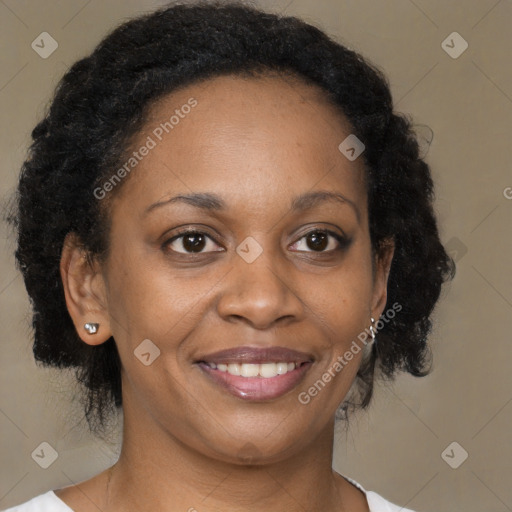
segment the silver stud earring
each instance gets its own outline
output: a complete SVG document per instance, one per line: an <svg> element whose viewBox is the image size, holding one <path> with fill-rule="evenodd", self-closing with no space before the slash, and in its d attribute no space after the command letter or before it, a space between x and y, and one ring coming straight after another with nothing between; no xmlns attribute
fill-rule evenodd
<svg viewBox="0 0 512 512"><path fill-rule="evenodd" d="M99 326L99 324L97 323L87 323L84 325L84 329L89 333L87 334L96 334L98 330Z"/></svg>

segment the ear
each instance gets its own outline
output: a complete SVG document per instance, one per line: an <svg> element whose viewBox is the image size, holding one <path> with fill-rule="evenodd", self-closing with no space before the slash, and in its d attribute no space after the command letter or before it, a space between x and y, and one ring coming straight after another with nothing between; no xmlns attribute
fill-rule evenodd
<svg viewBox="0 0 512 512"><path fill-rule="evenodd" d="M387 301L387 287L389 274L395 248L395 244L393 239L387 239L382 247L381 251L376 257L375 261L374 280L374 288L372 301L371 314L377 321L382 314Z"/></svg>
<svg viewBox="0 0 512 512"><path fill-rule="evenodd" d="M75 233L68 233L64 241L60 263L60 272L64 290L67 308L75 326L77 333L84 342L90 345L98 345L106 341L112 336L107 306L108 302L105 282L97 261L91 262L86 252ZM99 323L98 331L94 334L89 334L83 326L87 323Z"/></svg>

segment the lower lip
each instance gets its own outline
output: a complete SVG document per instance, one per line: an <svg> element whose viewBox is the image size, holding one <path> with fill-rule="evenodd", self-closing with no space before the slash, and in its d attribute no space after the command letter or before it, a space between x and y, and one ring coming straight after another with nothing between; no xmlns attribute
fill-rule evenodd
<svg viewBox="0 0 512 512"><path fill-rule="evenodd" d="M212 380L228 392L236 397L251 401L264 401L277 398L287 393L296 387L304 377L305 373L308 371L312 364L311 362L304 363L299 367L285 374L269 378L236 376L214 369L202 362L197 364Z"/></svg>

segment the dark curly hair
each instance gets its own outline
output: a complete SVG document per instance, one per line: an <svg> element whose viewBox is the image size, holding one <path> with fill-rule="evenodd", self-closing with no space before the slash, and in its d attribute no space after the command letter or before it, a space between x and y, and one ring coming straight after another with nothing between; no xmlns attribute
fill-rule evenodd
<svg viewBox="0 0 512 512"><path fill-rule="evenodd" d="M419 154L419 145L410 118L394 112L388 81L381 71L352 50L334 41L319 29L295 17L267 13L242 3L199 2L170 5L126 22L109 34L90 55L76 62L61 79L45 116L32 131L32 141L7 218L17 232L16 260L33 306L34 354L36 361L48 366L73 369L83 391L81 398L89 428L98 436L103 431L106 420L122 406L120 359L113 337L97 347L81 342L66 306L59 266L65 235L75 232L90 258L106 259L109 247L109 201L98 201L92 192L117 170L133 139L144 124L150 106L160 97L187 85L225 74L252 76L262 72L287 74L320 87L334 108L341 109L365 147L363 156L366 175L371 243L374 255L381 255L389 240L394 239L395 251L388 282L388 304L400 303L402 311L384 323L367 359L361 366L356 378L359 401L350 402L352 407L369 405L377 369L382 377L391 379L398 370L420 377L430 372L431 352L426 340L432 326L430 318L444 282L453 277L456 266L441 245L433 208L433 183L429 167ZM107 199L119 192L120 184Z"/></svg>

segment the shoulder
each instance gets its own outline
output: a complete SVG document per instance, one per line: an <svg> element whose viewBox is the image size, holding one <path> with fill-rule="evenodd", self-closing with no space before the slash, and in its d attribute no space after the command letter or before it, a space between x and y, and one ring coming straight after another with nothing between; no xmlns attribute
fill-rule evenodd
<svg viewBox="0 0 512 512"><path fill-rule="evenodd" d="M414 512L413 510L401 507L387 500L379 494L373 491L368 491L360 484L351 478L346 476L342 475L344 478L354 485L359 489L365 494L370 512Z"/></svg>
<svg viewBox="0 0 512 512"><path fill-rule="evenodd" d="M43 494L37 496L19 505L4 510L0 512L74 512L64 502L57 497L53 490L51 490Z"/></svg>

